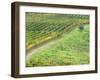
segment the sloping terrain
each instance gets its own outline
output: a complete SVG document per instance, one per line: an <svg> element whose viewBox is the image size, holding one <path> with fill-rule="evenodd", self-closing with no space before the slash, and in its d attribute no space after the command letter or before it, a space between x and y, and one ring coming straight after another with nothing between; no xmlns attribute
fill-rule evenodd
<svg viewBox="0 0 100 80"><path fill-rule="evenodd" d="M53 44L49 44L49 43L46 45L45 45L35 52L35 55L34 53L34 49L32 53L33 53L26 62L26 66L28 67L41 66L55 66L70 65L76 65L85 64L89 64L89 27L90 27L89 25L85 25L84 28L83 32L82 30L81 32L80 29L76 26L75 26L76 28L69 33L65 32L59 39L55 41L54 39Z"/></svg>
<svg viewBox="0 0 100 80"><path fill-rule="evenodd" d="M58 14L42 13L33 13L29 12L29 14L27 11L26 16L26 49L27 51L31 48L36 46L46 41L62 35L62 34L66 32L67 33L71 31L77 27L75 26L79 26L83 24L89 24L89 16L87 15L77 15L73 14L75 15L71 14Z"/></svg>

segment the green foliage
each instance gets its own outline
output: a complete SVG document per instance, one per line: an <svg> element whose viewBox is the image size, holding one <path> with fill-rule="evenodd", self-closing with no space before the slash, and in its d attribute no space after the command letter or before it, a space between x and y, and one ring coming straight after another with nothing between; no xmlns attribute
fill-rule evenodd
<svg viewBox="0 0 100 80"><path fill-rule="evenodd" d="M59 38L56 42L55 40L55 44L49 47L45 47L37 52L38 53L33 54L30 59L26 62L26 66L28 67L41 66L57 66L68 65L72 65L89 64L89 25L85 25L85 27L84 31L81 32L78 27L73 30L69 33L67 33L67 32L63 34L61 38Z"/></svg>

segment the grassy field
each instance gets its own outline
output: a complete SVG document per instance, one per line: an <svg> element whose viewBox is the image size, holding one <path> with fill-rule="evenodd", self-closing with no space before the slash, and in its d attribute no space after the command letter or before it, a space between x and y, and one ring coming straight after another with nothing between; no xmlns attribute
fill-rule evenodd
<svg viewBox="0 0 100 80"><path fill-rule="evenodd" d="M44 48L40 50L36 53L32 55L30 59L27 61L26 62L26 66L28 67L43 66L56 66L71 65L78 65L89 64L89 27L90 27L89 25L85 25L85 29L83 31L79 31L81 30L77 27L79 26L74 26L78 28L76 28L69 33L64 33L61 38L58 39L58 41L56 41L54 45L50 46L51 47Z"/></svg>

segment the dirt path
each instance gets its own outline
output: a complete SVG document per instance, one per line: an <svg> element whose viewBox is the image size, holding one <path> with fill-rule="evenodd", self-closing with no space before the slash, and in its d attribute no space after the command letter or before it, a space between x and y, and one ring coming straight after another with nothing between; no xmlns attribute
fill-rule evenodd
<svg viewBox="0 0 100 80"><path fill-rule="evenodd" d="M59 39L55 39L53 40L52 40L42 45L37 47L38 48L33 48L29 51L28 52L26 56L26 61L28 61L33 54L37 53L37 52L46 48L47 48L51 47L59 41Z"/></svg>
<svg viewBox="0 0 100 80"><path fill-rule="evenodd" d="M50 40L45 42L44 43L30 49L27 53L26 57L26 61L30 61L29 60L33 54L34 54L41 50L47 49L58 43L59 43L59 41L63 38L61 37L65 37L66 34L63 34L63 35ZM68 39L68 36L67 37Z"/></svg>

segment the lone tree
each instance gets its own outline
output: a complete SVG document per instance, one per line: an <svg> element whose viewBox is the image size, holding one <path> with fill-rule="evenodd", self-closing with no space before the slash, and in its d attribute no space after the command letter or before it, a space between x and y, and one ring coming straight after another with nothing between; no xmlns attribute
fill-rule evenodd
<svg viewBox="0 0 100 80"><path fill-rule="evenodd" d="M84 24L80 25L79 29L81 30L79 31L83 31L84 29Z"/></svg>

